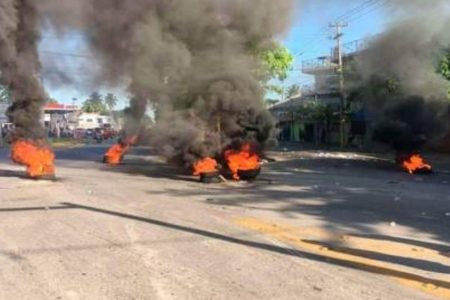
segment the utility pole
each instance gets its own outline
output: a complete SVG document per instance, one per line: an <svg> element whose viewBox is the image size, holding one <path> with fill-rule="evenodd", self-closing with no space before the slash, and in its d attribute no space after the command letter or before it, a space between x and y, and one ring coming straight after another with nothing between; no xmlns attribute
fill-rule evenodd
<svg viewBox="0 0 450 300"><path fill-rule="evenodd" d="M346 144L346 133L345 135L346 119L345 113L346 107L346 99L344 87L344 74L343 61L342 42L342 38L343 34L342 29L348 26L348 24L343 22L336 22L329 25L331 28L335 28L336 33L333 37L336 41L336 47L338 59L338 65L336 71L339 77L339 92L341 101L340 106L340 114L339 118L340 128L340 144L341 148L344 148Z"/></svg>

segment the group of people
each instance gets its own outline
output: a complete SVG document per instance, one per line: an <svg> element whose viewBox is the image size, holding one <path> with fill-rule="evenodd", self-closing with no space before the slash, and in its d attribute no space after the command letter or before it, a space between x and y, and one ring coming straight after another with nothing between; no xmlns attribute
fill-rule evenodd
<svg viewBox="0 0 450 300"><path fill-rule="evenodd" d="M10 123L3 123L5 124L1 124L1 137L0 146L6 145L5 144L9 141L11 133L13 130L13 125Z"/></svg>
<svg viewBox="0 0 450 300"><path fill-rule="evenodd" d="M48 130L48 135L49 137L58 138L70 137L74 137L74 131L72 130L67 126L63 127L59 126L54 126L54 127Z"/></svg>

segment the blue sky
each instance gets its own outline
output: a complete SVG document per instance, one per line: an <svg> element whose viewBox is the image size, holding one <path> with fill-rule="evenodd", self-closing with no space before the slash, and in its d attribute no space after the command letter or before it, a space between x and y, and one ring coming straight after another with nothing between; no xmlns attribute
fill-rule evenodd
<svg viewBox="0 0 450 300"><path fill-rule="evenodd" d="M99 67L91 57L92 55L87 46L83 35L77 32L65 33L62 36L47 30L42 39L39 48L40 55L43 68L43 79L46 90L50 97L55 99L61 103L68 104L75 104L80 105L92 92L97 91L103 94L111 92L118 96L119 100L119 108L125 107L128 100L123 87L98 86L92 79L96 77L91 75L97 73ZM59 78L67 76L67 80L62 80Z"/></svg>
<svg viewBox="0 0 450 300"><path fill-rule="evenodd" d="M334 33L328 24L344 14L344 19L348 24L344 31L343 42L348 42L379 33L383 30L386 19L383 14L383 4L386 0L322 0L320 1L307 1L307 4L298 7L291 30L281 38L281 42L286 45L295 56L294 70L290 74L289 78L282 84L286 86L297 84L301 85L311 83L311 77L300 73L302 60L312 59L329 54L335 42L329 37ZM125 107L127 100L127 96L121 87L97 87L89 74L96 71L97 67L89 57L90 55L82 36L78 33L68 33L61 37L54 33L46 31L39 47L44 69L44 83L50 96L65 104L72 104L74 98L78 99L74 103L81 104L92 91L98 90L102 93L112 92L119 96L120 102L119 107ZM50 79L58 70L67 75L73 80L56 84Z"/></svg>
<svg viewBox="0 0 450 300"><path fill-rule="evenodd" d="M334 35L334 29L329 27L330 22L334 22L340 17L344 16L343 21L348 24L344 29L343 44L374 35L383 31L386 21L384 14L384 10L383 1L347 0L330 0L328 1L310 1L310 4L299 7L292 27L287 35L282 41L290 50L295 56L294 70L291 72L289 77L283 84L287 86L294 84L298 84L302 85L311 83L312 79L310 76L300 73L302 61L313 59L330 54L331 48L335 46L336 41L330 38Z"/></svg>

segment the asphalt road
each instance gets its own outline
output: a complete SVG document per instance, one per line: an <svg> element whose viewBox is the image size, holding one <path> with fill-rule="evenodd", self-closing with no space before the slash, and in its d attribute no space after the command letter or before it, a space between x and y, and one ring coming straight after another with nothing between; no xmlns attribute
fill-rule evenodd
<svg viewBox="0 0 450 300"><path fill-rule="evenodd" d="M134 149L122 166L110 167L99 163L107 146L94 145L56 151L58 180L54 182L29 180L23 177L23 167L10 164L6 148L0 151L0 299L356 299L450 299L450 165L448 157L430 156L437 173L429 176L414 176L401 172L386 158L356 154L313 151L271 153L278 161L266 165L258 181L251 183L234 183L203 185L187 174L168 165L145 149Z"/></svg>

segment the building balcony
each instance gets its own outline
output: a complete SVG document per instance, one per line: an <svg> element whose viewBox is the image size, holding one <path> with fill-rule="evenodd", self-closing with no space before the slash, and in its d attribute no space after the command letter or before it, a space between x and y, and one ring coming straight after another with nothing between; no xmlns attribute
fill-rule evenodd
<svg viewBox="0 0 450 300"><path fill-rule="evenodd" d="M337 64L333 62L331 57L321 57L316 59L303 61L302 64L302 72L306 74L315 75L324 75L332 73L336 70Z"/></svg>

